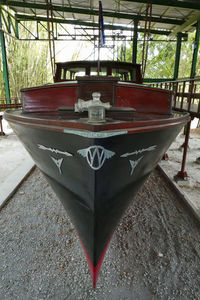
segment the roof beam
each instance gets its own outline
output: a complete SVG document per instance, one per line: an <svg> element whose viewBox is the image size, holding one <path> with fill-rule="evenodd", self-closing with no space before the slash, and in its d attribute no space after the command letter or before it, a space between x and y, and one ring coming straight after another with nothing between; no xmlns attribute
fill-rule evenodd
<svg viewBox="0 0 200 300"><path fill-rule="evenodd" d="M68 20L57 18L53 18L53 20L52 21L56 23L65 24L80 25L90 27L98 28L98 23L91 22L87 22L76 20ZM45 17L27 16L29 15L16 14L15 16L18 21L36 21L47 22L47 18ZM131 27L116 25L105 24L105 29L110 30L118 30L133 31L134 27ZM156 30L152 29L150 32L151 34L166 35L166 36L170 35L171 31ZM138 28L138 32L144 32L144 29L140 28ZM187 34L182 34L183 39L184 38L187 38Z"/></svg>
<svg viewBox="0 0 200 300"><path fill-rule="evenodd" d="M181 25L180 26L176 26L170 35L170 37L174 36L178 33L184 31L188 31L191 27L192 26L197 23L200 19L200 12L197 14L192 16L185 22Z"/></svg>
<svg viewBox="0 0 200 300"><path fill-rule="evenodd" d="M200 2L196 3L190 1L186 1L168 0L152 0L151 3L155 5L158 5L170 7L184 8L191 9L200 10ZM148 0L120 0L121 2L144 3L144 4L148 2Z"/></svg>
<svg viewBox="0 0 200 300"><path fill-rule="evenodd" d="M67 6L52 5L52 9L55 11L72 13L76 13L80 14L97 16L99 15L99 11L98 10L94 10L79 8L75 8ZM8 0L0 0L0 5L6 5L12 7L19 7L37 9L41 10L45 10L47 9L46 4L41 4L30 2L24 2ZM121 19L136 20L141 21L145 21L145 16L136 15L132 14L121 13L106 11L103 12L104 17L111 17ZM177 25L181 25L185 22L184 21L179 19L179 20L171 18L152 17L152 22L159 23L172 24Z"/></svg>
<svg viewBox="0 0 200 300"><path fill-rule="evenodd" d="M52 21L55 23L65 24L80 25L90 27L98 28L99 24L94 22L86 22L78 20L69 20L58 18L54 18L51 20L50 18L50 21ZM36 21L47 22L47 17L42 17L32 16L21 14L15 14L15 19L16 17L17 21ZM105 24L104 23L105 29L112 30L118 30L133 31L134 29L135 28L131 26L131 27L116 25ZM168 35L166 36L170 35L171 31L157 30L152 29L150 32L151 34ZM138 32L144 32L144 29L140 28L138 28ZM183 34L182 36L186 38L187 38L187 34Z"/></svg>

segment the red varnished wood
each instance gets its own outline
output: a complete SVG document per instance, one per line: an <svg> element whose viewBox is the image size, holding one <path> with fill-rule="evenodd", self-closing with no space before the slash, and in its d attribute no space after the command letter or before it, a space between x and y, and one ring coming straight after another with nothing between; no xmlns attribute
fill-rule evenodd
<svg viewBox="0 0 200 300"><path fill-rule="evenodd" d="M38 111L54 111L59 108L57 107L64 106L74 106L74 105L77 100L77 85L78 84L75 83L71 84L66 84L48 85L39 87L23 89L21 91L22 99L23 111L29 112Z"/></svg>
<svg viewBox="0 0 200 300"><path fill-rule="evenodd" d="M49 85L39 87L23 89L22 91L22 96L23 110L27 112L40 111L54 111L58 109L58 107L65 106L73 106L79 97L85 100L92 99L92 92L100 92L102 96L101 99L103 102L108 101L113 105L117 107L130 107L135 108L137 112L156 114L171 114L171 92L165 90L157 89L140 85L117 83L117 78L92 77L84 78L78 78L78 83L59 84Z"/></svg>
<svg viewBox="0 0 200 300"><path fill-rule="evenodd" d="M115 105L119 107L131 107L135 108L137 112L148 113L171 114L171 97L172 93L170 91L152 88L140 85L117 84L116 88Z"/></svg>
<svg viewBox="0 0 200 300"><path fill-rule="evenodd" d="M78 98L80 98L84 100L91 100L92 98L92 93L95 92L100 92L101 94L101 101L104 102L110 102L112 106L113 104L114 106L115 96L115 90L116 84L119 79L118 77L100 76L86 76L82 77L77 77L78 85Z"/></svg>

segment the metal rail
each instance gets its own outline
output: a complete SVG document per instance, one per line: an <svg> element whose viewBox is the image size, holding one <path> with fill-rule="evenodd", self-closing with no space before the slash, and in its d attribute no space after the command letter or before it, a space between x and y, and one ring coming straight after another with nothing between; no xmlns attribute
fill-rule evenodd
<svg viewBox="0 0 200 300"><path fill-rule="evenodd" d="M0 111L3 111L7 109L18 108L22 107L22 105L21 100L15 97L11 97L10 99L10 103L7 103L5 98L0 98Z"/></svg>
<svg viewBox="0 0 200 300"><path fill-rule="evenodd" d="M5 134L3 130L3 125L2 121L3 117L3 111L7 110L8 109L18 108L22 107L22 105L21 101L17 98L10 98L10 103L7 103L7 100L4 98L0 98L0 136L6 135Z"/></svg>
<svg viewBox="0 0 200 300"><path fill-rule="evenodd" d="M150 85L154 87L162 88L173 91L174 93L173 109L177 111L185 112L189 112L192 118L196 117L200 119L200 78L191 79L189 78L190 79L185 79L173 81L169 81L156 83L151 83Z"/></svg>
<svg viewBox="0 0 200 300"><path fill-rule="evenodd" d="M191 121L194 117L200 118L200 78L188 79L189 78L185 79L173 81L169 81L149 84L152 86L165 89L170 90L174 92L174 100L172 106L173 110L183 112L188 112L191 117ZM188 178L188 174L185 170L187 153L189 141L190 133L191 122L189 121L185 129L185 140L182 146L183 148L183 154L181 166L181 170L174 176L175 180L184 180Z"/></svg>

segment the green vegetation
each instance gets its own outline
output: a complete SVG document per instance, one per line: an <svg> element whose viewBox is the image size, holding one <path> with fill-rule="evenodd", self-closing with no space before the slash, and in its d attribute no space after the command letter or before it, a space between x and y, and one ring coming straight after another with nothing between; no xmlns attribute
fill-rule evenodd
<svg viewBox="0 0 200 300"><path fill-rule="evenodd" d="M5 35L6 40L7 56L9 74L10 88L11 97L15 97L20 98L20 89L26 87L41 85L53 80L52 78L49 60L49 51L47 42L31 41L20 41L9 36L10 35ZM2 58L0 54L0 57L0 97L4 98L5 96L3 74ZM30 38L28 32L24 31L23 33L23 37Z"/></svg>
<svg viewBox="0 0 200 300"><path fill-rule="evenodd" d="M38 85L43 84L48 82L48 45L43 43L39 43L27 41L22 42L11 39L8 44L8 60L9 76L11 93L11 97L15 96L19 97L19 92L22 87L26 87Z"/></svg>
<svg viewBox="0 0 200 300"><path fill-rule="evenodd" d="M145 78L173 78L175 58L176 46L176 42L163 42L165 41L159 42L163 38L159 35L151 35L152 40L155 40L149 42L147 63L146 67ZM178 78L185 78L190 76L192 59L194 41L195 37L195 33L190 33L188 36L188 41L183 41L181 48L181 57L180 62L179 73ZM138 42L137 63L142 63L142 50L143 44L142 42ZM129 44L126 50L126 60L131 62L132 58L132 46L133 45ZM200 76L200 59L198 59L196 76ZM138 40L143 40L143 34L139 34ZM200 55L200 49L199 51L199 57ZM122 55L120 53L120 58ZM158 40L158 42L155 41Z"/></svg>

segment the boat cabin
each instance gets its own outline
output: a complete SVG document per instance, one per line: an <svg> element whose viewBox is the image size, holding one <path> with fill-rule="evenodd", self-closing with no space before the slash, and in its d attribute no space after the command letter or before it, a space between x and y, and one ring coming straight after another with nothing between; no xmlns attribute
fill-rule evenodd
<svg viewBox="0 0 200 300"><path fill-rule="evenodd" d="M131 82L141 84L142 82L142 77L140 68L140 64L136 64L124 62L110 61L100 61L100 71L98 75L98 61L71 61L73 62L56 63L56 72L54 80L55 82L59 82L76 80L76 77L85 76L98 76L96 75L105 76L109 76L118 77L122 81Z"/></svg>
<svg viewBox="0 0 200 300"><path fill-rule="evenodd" d="M87 102L93 99L93 93L100 93L100 100L104 103L110 103L111 107L124 108L130 108L136 110L137 113L167 115L171 114L172 93L163 89L151 88L142 84L142 78L139 64L128 63L124 62L104 61L100 61L100 71L98 76L98 61L72 61L74 62L57 63L56 75L54 79L55 83L42 86L27 88L21 90L23 109L24 112L48 111L55 112L59 110L63 107L69 107L73 109L79 98Z"/></svg>

